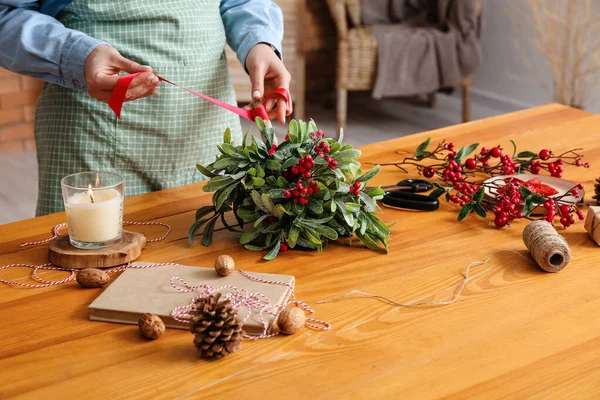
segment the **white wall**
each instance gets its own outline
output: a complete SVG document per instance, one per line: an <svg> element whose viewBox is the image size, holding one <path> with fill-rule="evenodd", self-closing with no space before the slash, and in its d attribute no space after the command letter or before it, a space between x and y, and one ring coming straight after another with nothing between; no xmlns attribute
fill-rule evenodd
<svg viewBox="0 0 600 400"><path fill-rule="evenodd" d="M484 7L482 38L483 61L474 77L474 93L509 103L516 106L524 108L551 103L553 98L549 68L544 58L533 47L531 43L532 35L531 18L526 5L526 0L487 0ZM586 104L586 110L600 113L600 85ZM600 13L600 1L592 0L594 13ZM515 17L516 5L521 5L519 9L523 14Z"/></svg>

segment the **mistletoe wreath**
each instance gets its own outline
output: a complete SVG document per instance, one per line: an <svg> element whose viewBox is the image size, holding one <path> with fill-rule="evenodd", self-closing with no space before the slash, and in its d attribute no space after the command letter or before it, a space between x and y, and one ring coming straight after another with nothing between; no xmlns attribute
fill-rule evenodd
<svg viewBox="0 0 600 400"><path fill-rule="evenodd" d="M312 120L308 124L302 121L291 120L285 141L278 145L275 141L274 130L260 118L256 118L256 124L261 134L262 143L252 136L248 145L249 131L245 134L241 145L236 146L232 143L230 129L225 130L223 144L218 147L220 154L213 163L205 166L197 165L197 169L211 179L202 189L207 192L214 192L211 205L200 208L196 213L195 222L189 229L189 239L192 246L198 233L202 227L202 242L206 247L211 244L216 222L220 219L227 230L241 233L239 242L249 250L268 251L263 259L272 260L281 252L296 248L303 248L321 251L328 241L356 235L367 247L374 250L383 249L388 250L389 227L376 216L377 206L376 201L384 196L384 191L378 187L371 188L366 185L378 172L381 167L375 166L364 174L357 159L362 153L350 145L342 143L343 133L338 141L327 137ZM231 212L238 224L231 224L225 216ZM251 229L243 231L245 225L250 223Z"/></svg>

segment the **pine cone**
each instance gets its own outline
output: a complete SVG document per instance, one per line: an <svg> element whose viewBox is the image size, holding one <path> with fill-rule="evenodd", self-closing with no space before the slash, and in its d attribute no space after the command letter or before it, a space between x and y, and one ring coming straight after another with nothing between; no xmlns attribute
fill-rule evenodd
<svg viewBox="0 0 600 400"><path fill-rule="evenodd" d="M237 314L236 310L232 308L229 300L219 302L221 294L217 294L204 297L196 300L192 307L192 321L191 332L195 334L194 345L200 350L202 358L218 359L236 351L241 347L241 340L243 335L242 324L237 318Z"/></svg>
<svg viewBox="0 0 600 400"><path fill-rule="evenodd" d="M600 178L597 178L596 181L597 182L594 187L594 191L595 193L593 197L596 201L596 204L600 204Z"/></svg>

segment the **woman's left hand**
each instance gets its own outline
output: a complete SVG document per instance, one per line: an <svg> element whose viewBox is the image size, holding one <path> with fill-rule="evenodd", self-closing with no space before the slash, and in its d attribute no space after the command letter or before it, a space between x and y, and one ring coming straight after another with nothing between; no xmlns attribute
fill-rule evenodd
<svg viewBox="0 0 600 400"><path fill-rule="evenodd" d="M252 48L248 54L246 60L246 65L252 85L252 99L257 100L262 99L264 95L269 93L279 88L285 88L289 93L289 88L291 76L280 59L269 44L259 43ZM292 111L292 104L287 104L282 96L278 95L268 99L265 105L267 111L270 119L277 119L281 124L285 124L286 117L290 115ZM251 109L251 104L244 108Z"/></svg>

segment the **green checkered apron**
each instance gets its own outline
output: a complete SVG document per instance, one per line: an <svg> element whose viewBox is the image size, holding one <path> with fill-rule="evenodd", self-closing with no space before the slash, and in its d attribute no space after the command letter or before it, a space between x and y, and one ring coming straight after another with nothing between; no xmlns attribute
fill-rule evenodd
<svg viewBox="0 0 600 400"><path fill-rule="evenodd" d="M237 116L171 85L162 84L157 95L125 103L121 119L117 119L106 103L99 102L83 92L47 83L37 104L35 132L38 151L39 179L38 215L61 211L63 207L59 180L68 174L90 170L114 171L125 177L126 196L134 195L195 182L204 178L195 168L196 163L208 163L213 161L224 130L230 127L238 144L241 140L240 122ZM220 0L75 0L57 16L64 25L110 44L127 58L152 67L156 73L183 86L234 104L235 94L232 88L224 53L225 33L219 10Z"/></svg>

